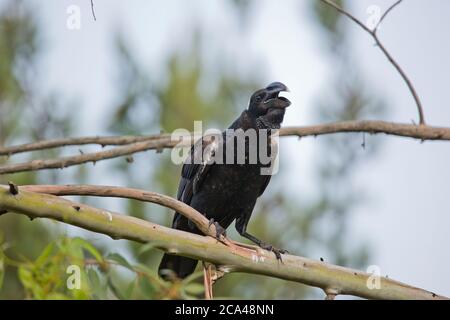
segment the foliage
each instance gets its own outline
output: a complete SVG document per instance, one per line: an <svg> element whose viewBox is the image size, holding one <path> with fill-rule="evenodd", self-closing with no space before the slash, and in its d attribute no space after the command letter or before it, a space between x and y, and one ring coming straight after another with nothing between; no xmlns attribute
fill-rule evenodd
<svg viewBox="0 0 450 320"><path fill-rule="evenodd" d="M69 109L58 93L43 91L37 84L41 71L39 67L39 55L42 49L36 16L32 8L21 1L10 1L3 5L0 15L0 145L9 145L69 134L71 130L71 124L69 116ZM55 230L54 225L38 223L31 224L29 220L13 215L7 215L0 219L0 235L18 250L31 257L35 256L46 244L52 238L52 234ZM0 177L0 184L13 179L17 184L54 183L58 181L58 172L46 172L44 173L31 173ZM4 278L4 290L0 291L0 298L19 298L23 296L16 275L7 268ZM21 159L25 160L34 157L50 157L58 155L58 151L52 150L28 155L22 155ZM0 164L11 160L6 157L0 157Z"/></svg>
<svg viewBox="0 0 450 320"><path fill-rule="evenodd" d="M24 257L20 261L9 258L4 251L5 245L0 246L0 281L2 277L5 263L17 267L20 282L25 291L25 298L30 299L48 299L53 300L80 299L196 299L202 296L204 290L203 286L194 281L203 274L196 273L183 280L172 283L163 281L154 270L142 264L133 264L121 255L117 253L111 253L105 256L87 241L80 238L72 238L62 237L49 243L35 260L30 260ZM153 249L153 245L141 247L141 254ZM127 271L128 275L127 279L122 278L123 270ZM79 287L76 283L75 277L79 276Z"/></svg>

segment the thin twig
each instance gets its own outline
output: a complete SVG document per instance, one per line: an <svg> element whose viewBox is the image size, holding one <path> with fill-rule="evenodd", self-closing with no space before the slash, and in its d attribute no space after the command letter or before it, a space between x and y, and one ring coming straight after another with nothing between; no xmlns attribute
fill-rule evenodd
<svg viewBox="0 0 450 320"><path fill-rule="evenodd" d="M41 159L23 163L0 166L0 174L48 169L61 169L90 162L95 163L102 160L115 158L123 156L127 156L136 153L151 150L161 150L165 148L173 148L183 141L173 141L165 139L154 140L139 142L103 151L98 152L52 159L43 160Z"/></svg>
<svg viewBox="0 0 450 320"><path fill-rule="evenodd" d="M95 13L93 0L91 0L91 9L94 20L95 21L96 21L96 17Z"/></svg>
<svg viewBox="0 0 450 320"><path fill-rule="evenodd" d="M375 30L370 30L365 24L353 15L347 11L342 8L331 0L319 0L337 10L339 12L346 16L358 25L371 36L375 40L376 44L401 76L406 84L414 99L418 110L419 116L419 120L420 125L425 125L425 120L422 103L415 88L409 78L399 64L388 51L382 43L378 37L377 31L379 24L373 29ZM389 13L398 5L402 2L398 1L384 13L379 23L386 18Z"/></svg>
<svg viewBox="0 0 450 320"><path fill-rule="evenodd" d="M372 30L371 30L361 21L349 12L340 7L339 5L334 2L330 0L321 0L321 1L337 10L337 11L346 16L361 27L363 29L367 32L371 34L372 34Z"/></svg>
<svg viewBox="0 0 450 320"><path fill-rule="evenodd" d="M416 103L419 115L419 124L423 126L425 123L425 118L421 101L416 90L411 81L404 71L398 63L388 51L379 39L377 34L373 32L373 37L377 45L384 54L395 68L401 76L408 87Z"/></svg>
<svg viewBox="0 0 450 320"><path fill-rule="evenodd" d="M202 262L203 270L204 283L205 295L205 300L209 300L213 299L213 290L212 271L212 266L211 264L206 262Z"/></svg>
<svg viewBox="0 0 450 320"><path fill-rule="evenodd" d="M381 25L384 20L392 10L400 4L403 0L398 0L398 1L391 5L384 13L377 24L373 30L373 33L377 33L378 30L380 25Z"/></svg>
<svg viewBox="0 0 450 320"><path fill-rule="evenodd" d="M170 134L162 134L160 135L136 136L112 136L98 137L100 136L86 137L64 138L58 139L46 140L14 146L8 147L0 147L0 156L10 156L16 154L49 149L68 146L96 145L105 146L115 146L126 145L138 142L157 140L170 140Z"/></svg>

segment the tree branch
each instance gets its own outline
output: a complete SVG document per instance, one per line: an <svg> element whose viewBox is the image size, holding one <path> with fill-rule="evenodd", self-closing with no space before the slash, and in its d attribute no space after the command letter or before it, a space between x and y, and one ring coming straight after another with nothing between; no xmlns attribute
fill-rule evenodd
<svg viewBox="0 0 450 320"><path fill-rule="evenodd" d="M99 145L103 147L108 146L126 145L138 142L159 140L170 140L171 134L162 134L160 135L136 136L115 136L101 137L97 136L93 137L83 137L67 138L48 140L8 147L0 147L0 156L10 156L14 154L55 148L67 146L97 145Z"/></svg>
<svg viewBox="0 0 450 320"><path fill-rule="evenodd" d="M59 169L91 162L95 163L102 160L115 158L149 150L159 150L190 145L194 140L194 135L172 139L167 133L162 135L146 136L93 137L64 139L45 141L17 146L0 148L0 155L9 155L22 152L27 152L71 145L97 144L102 145L126 145L102 151L46 160L42 159L21 163L0 166L0 174L14 173L47 169ZM384 134L411 138L423 141L432 140L450 141L450 128L436 127L425 125L419 126L412 124L405 124L382 121L348 121L303 127L287 127L280 130L280 136L286 137L291 136L306 137L348 132L362 132L372 134Z"/></svg>
<svg viewBox="0 0 450 320"><path fill-rule="evenodd" d="M373 275L301 257L290 255L283 255L283 264L277 260L272 253L264 250L238 246L230 247L210 237L201 236L161 226L133 217L122 215L80 204L51 195L41 194L21 190L15 195L10 194L8 186L0 186L0 211L8 211L26 215L32 218L48 218L64 222L91 231L108 235L114 239L126 239L143 243L154 242L157 248L167 252L206 261L218 266L219 270L223 272L241 272L264 275L297 282L323 289L327 296L340 294L351 295L372 299L448 299L445 297L386 278L380 278L380 288L371 290L367 287L367 282ZM73 208L79 207L80 211Z"/></svg>
<svg viewBox="0 0 450 320"><path fill-rule="evenodd" d="M91 0L91 10L94 20L95 21L96 21L96 17L95 12L93 0Z"/></svg>
<svg viewBox="0 0 450 320"><path fill-rule="evenodd" d="M403 0L398 0L387 9L381 17L379 21L375 27L373 31L376 34L379 28L379 27L387 16L388 16L391 11L395 9Z"/></svg>
<svg viewBox="0 0 450 320"><path fill-rule="evenodd" d="M425 125L419 126L412 124L406 124L381 121L345 121L343 122L329 123L320 125L303 127L287 127L280 130L280 136L297 136L299 137L324 135L340 133L358 132L372 134L383 134L402 137L411 138L423 141L434 141L438 140L443 141L450 141L450 128L444 127L437 127Z"/></svg>
<svg viewBox="0 0 450 320"><path fill-rule="evenodd" d="M419 115L420 125L425 125L425 121L422 103L415 88L409 78L399 64L393 57L386 48L380 40L377 34L378 28L380 24L395 7L401 3L401 1L398 1L391 6L382 16L379 22L372 31L362 22L353 15L347 11L342 8L334 2L330 0L319 0L327 5L331 6L339 12L347 17L354 22L370 35L374 38L376 44L394 67L400 75L406 84L414 99L417 106L418 111Z"/></svg>
<svg viewBox="0 0 450 320"><path fill-rule="evenodd" d="M46 169L60 169L91 162L95 164L98 161L115 158L149 150L162 150L165 148L172 148L181 143L183 143L179 140L164 139L160 139L138 142L98 152L65 157L45 160L35 160L23 163L0 166L0 174L31 171Z"/></svg>
<svg viewBox="0 0 450 320"><path fill-rule="evenodd" d="M357 132L382 133L424 140L450 140L450 128L444 128L428 126L419 127L413 124L412 125L382 121L361 121L351 121L331 123L304 127L295 127L297 131L301 132L303 136L307 136L329 134L343 132ZM162 134L160 135L136 136L111 136L103 137L99 136L91 137L81 137L46 140L14 146L6 147L0 147L0 156L10 156L15 154L71 146L94 145L107 146L117 146L134 144L140 142L147 142L151 141L154 143L148 145L148 150L157 149L158 147L165 148L172 148L183 139L171 139L171 134ZM291 136L291 128L282 128L280 131L280 136ZM335 128L335 131L330 131L329 128ZM346 129L351 128L355 128L350 131Z"/></svg>
<svg viewBox="0 0 450 320"><path fill-rule="evenodd" d="M143 190L129 188L109 186L79 185L26 185L20 187L20 191L27 191L37 193L49 194L57 196L85 196L108 197L123 198L136 200L146 202L155 203L178 212L194 223L200 231L207 235L214 237L218 234L214 224L210 224L208 219L195 209L184 203L168 196L154 192ZM229 244L229 240L222 236L221 240Z"/></svg>

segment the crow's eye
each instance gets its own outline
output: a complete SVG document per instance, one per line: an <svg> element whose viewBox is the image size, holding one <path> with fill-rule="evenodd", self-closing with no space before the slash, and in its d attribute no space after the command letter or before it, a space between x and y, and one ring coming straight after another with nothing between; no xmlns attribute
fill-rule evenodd
<svg viewBox="0 0 450 320"><path fill-rule="evenodd" d="M257 103L261 102L262 101L262 97L260 96L256 96L256 98L255 98Z"/></svg>

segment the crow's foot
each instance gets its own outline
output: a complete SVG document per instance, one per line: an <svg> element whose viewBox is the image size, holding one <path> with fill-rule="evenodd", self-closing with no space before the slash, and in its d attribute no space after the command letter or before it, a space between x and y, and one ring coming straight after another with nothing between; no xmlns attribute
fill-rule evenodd
<svg viewBox="0 0 450 320"><path fill-rule="evenodd" d="M263 243L259 243L261 244L259 246L263 249L270 251L274 253L278 261L282 262L282 258L281 256L282 254L286 254L289 252L286 250L276 248L271 245Z"/></svg>
<svg viewBox="0 0 450 320"><path fill-rule="evenodd" d="M220 240L221 236L226 237L226 229L222 228L219 223L214 221L213 217L212 219L209 220L209 227L211 227L211 225L214 225L216 229L216 239Z"/></svg>

